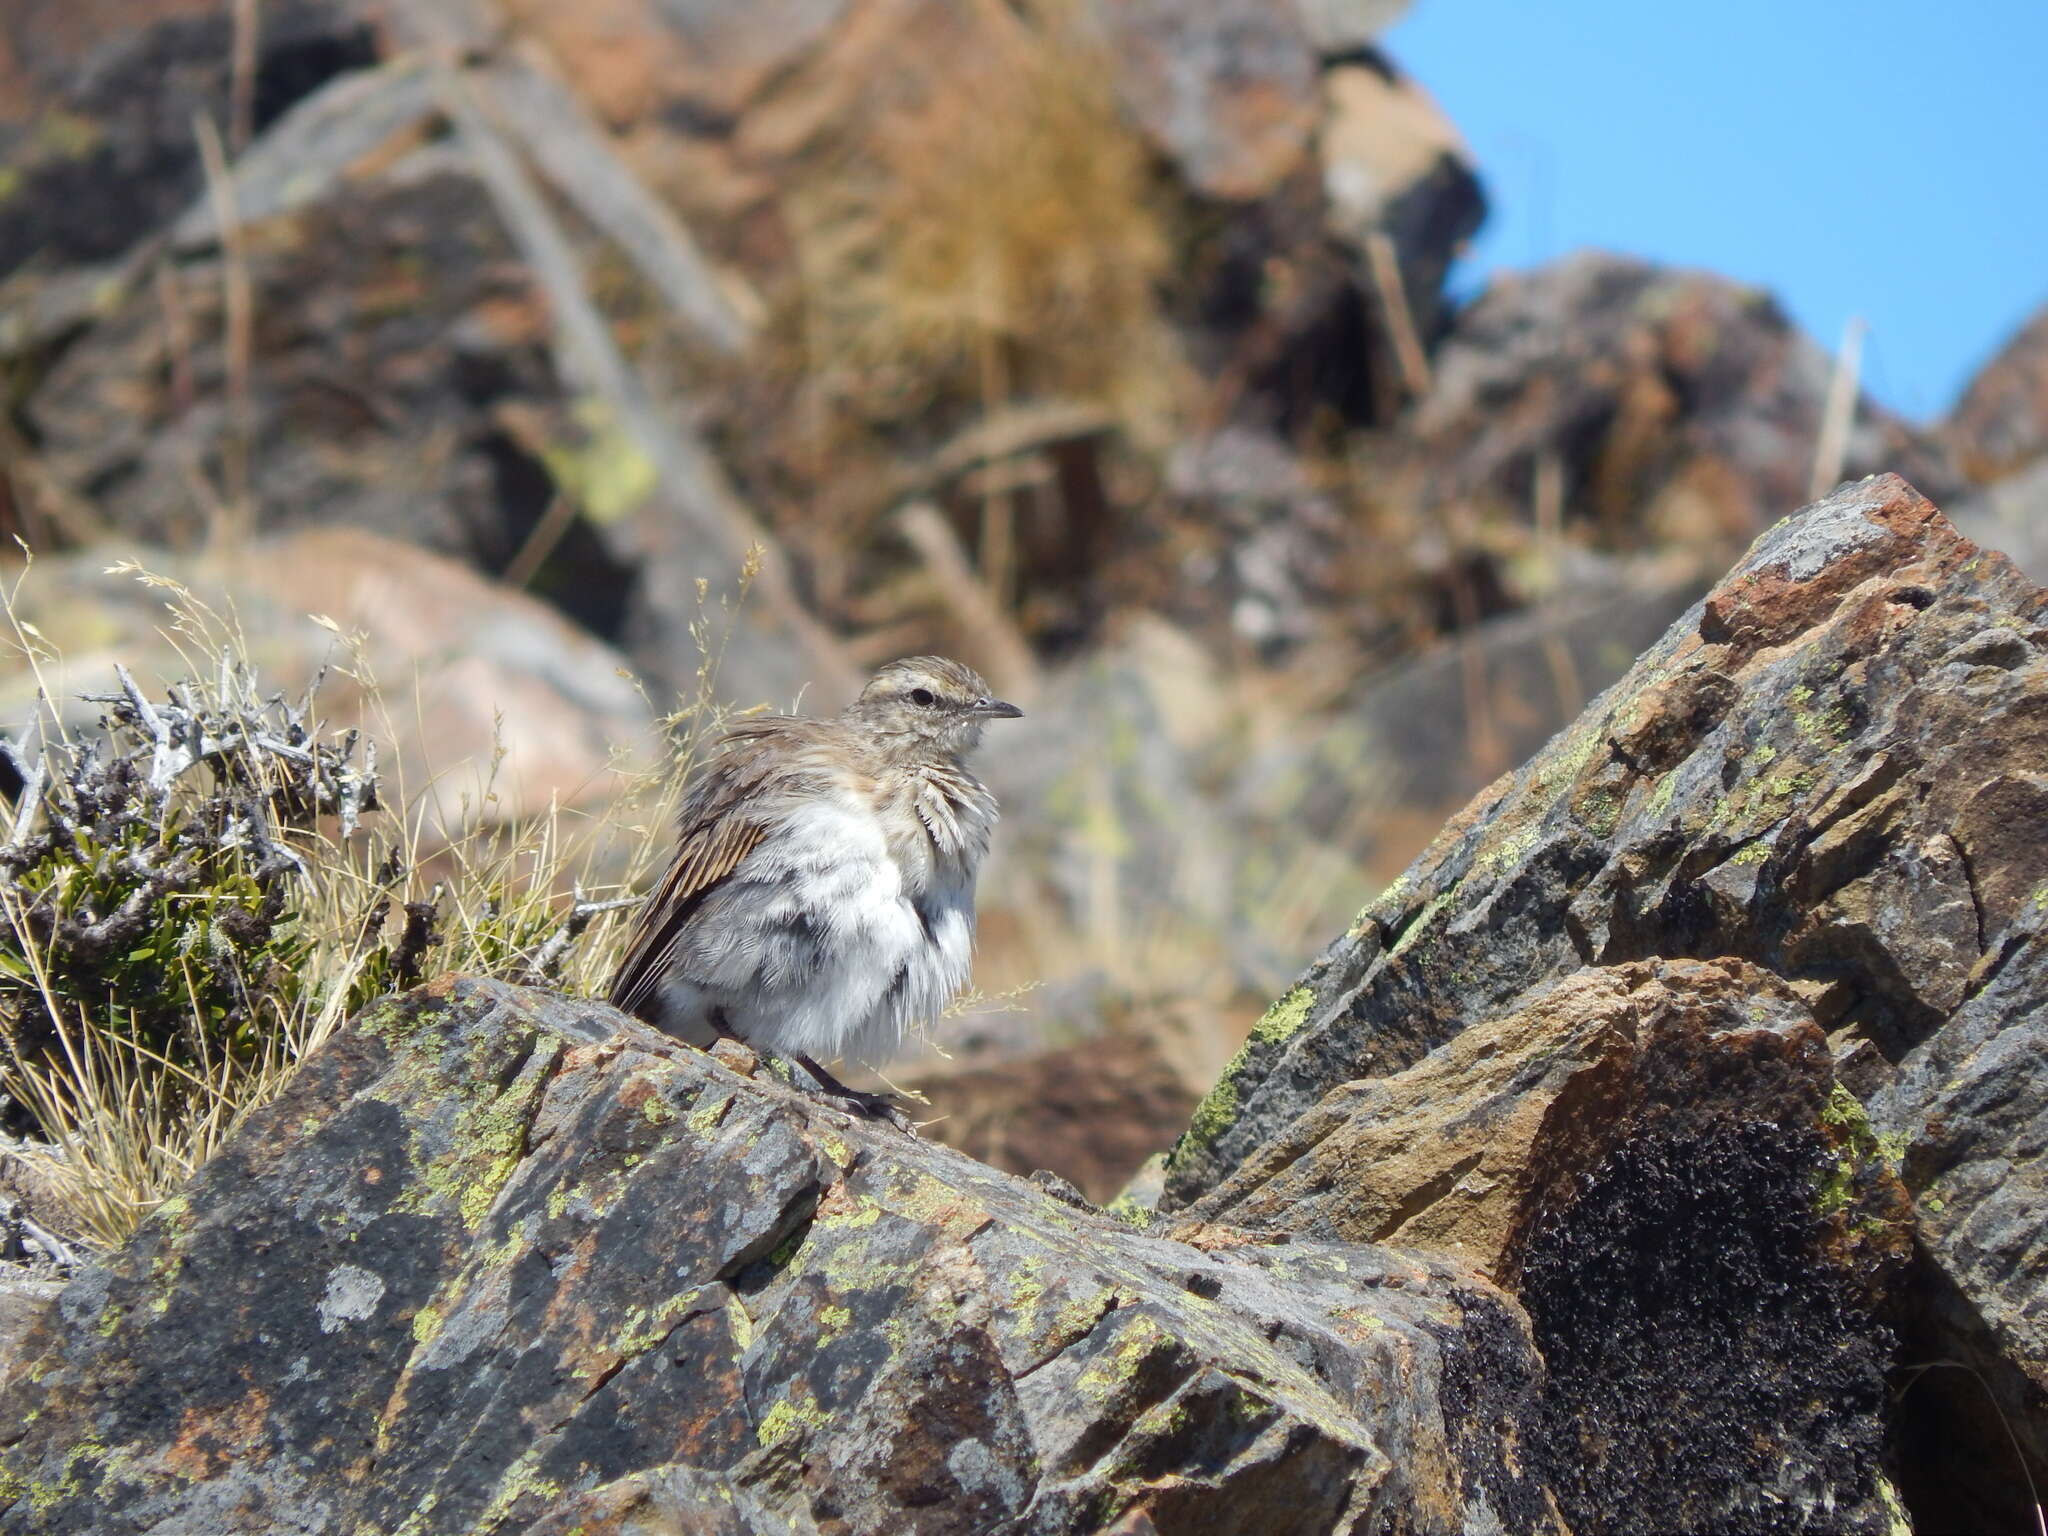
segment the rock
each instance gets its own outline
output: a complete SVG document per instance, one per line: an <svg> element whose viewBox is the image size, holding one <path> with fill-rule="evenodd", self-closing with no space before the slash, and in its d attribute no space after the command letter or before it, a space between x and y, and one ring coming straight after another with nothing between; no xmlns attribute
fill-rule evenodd
<svg viewBox="0 0 2048 1536"><path fill-rule="evenodd" d="M1166 467L1167 489L1200 541L1182 555L1173 599L1191 620L1204 620L1267 659L1278 660L1311 638L1318 615L1332 604L1348 529L1332 499L1315 488L1297 458L1273 434L1244 427L1228 427L1204 439L1183 441L1170 453Z"/></svg>
<svg viewBox="0 0 2048 1536"><path fill-rule="evenodd" d="M1974 378L1942 427L1944 437L1965 473L1978 482L1992 482L2011 475L2048 452L2048 307L2043 308L2024 324Z"/></svg>
<svg viewBox="0 0 2048 1536"><path fill-rule="evenodd" d="M1412 0L1295 0L1312 45L1326 58L1344 56L1372 44L1381 33L1401 19L1411 7Z"/></svg>
<svg viewBox="0 0 2048 1536"><path fill-rule="evenodd" d="M230 114L233 7L229 0L114 0L86 8L40 3L8 6L0 19L0 227L0 278L35 258L52 267L113 260L176 214L203 188L203 174L193 118L202 114L225 130ZM348 0L278 0L261 11L250 106L258 129L329 77L374 61L378 48L372 6Z"/></svg>
<svg viewBox="0 0 2048 1536"><path fill-rule="evenodd" d="M1777 978L1745 962L1647 961L1579 971L1539 987L1471 1025L1405 1071L1341 1083L1219 1185L1187 1208L1194 1218L1350 1241L1389 1242L1456 1254L1506 1283L1517 1282L1542 1221L1570 1194L1570 1182L1623 1147L1697 1120L1743 1113L1781 1125L1816 1121L1828 1105L1832 1074L1826 1039L1804 1004Z"/></svg>
<svg viewBox="0 0 2048 1536"><path fill-rule="evenodd" d="M1339 1085L1184 1214L1196 1219L1457 1255L1524 1297L1549 1370L1541 1454L1573 1530L1769 1530L1771 1505L1837 1530L1890 1531L1878 1486L1889 1340L1872 1309L1907 1257L1906 1198L1881 1160L1842 1128L1827 1038L1791 988L1748 962L1667 960L1582 969L1485 1014L1409 1069ZM1813 1195L1816 1172L1827 1180L1818 1212Z"/></svg>
<svg viewBox="0 0 2048 1536"><path fill-rule="evenodd" d="M65 1287L62 1281L15 1277L14 1266L0 1264L0 1381L4 1381L15 1363L23 1340Z"/></svg>
<svg viewBox="0 0 2048 1536"><path fill-rule="evenodd" d="M1502 277L1458 315L1432 360L1432 384L1390 455L1404 467L1388 471L1429 509L1473 502L1514 517L1529 517L1541 461L1556 460L1566 513L1590 524L1598 543L1614 549L1666 542L1711 551L1718 565L1807 490L1831 366L1827 354L1793 327L1769 296L1721 278L1588 251L1534 271ZM1961 488L1936 443L1867 400L1859 403L1844 472L1853 476L1893 466L1938 496Z"/></svg>
<svg viewBox="0 0 2048 1536"><path fill-rule="evenodd" d="M1145 1233L942 1148L818 1107L760 1073L748 1078L600 1006L491 983L448 979L380 1007L343 1031L105 1266L82 1275L34 1330L0 1397L0 1531L69 1532L641 1529L896 1532L1274 1531L1563 1532L1523 1456L1539 1371L1514 1304L1457 1264L1348 1243L1258 1241L1201 1223Z"/></svg>
<svg viewBox="0 0 2048 1536"><path fill-rule="evenodd" d="M1391 324L1406 323L1425 347L1439 334L1444 308L1443 284L1450 265L1484 221L1486 205L1472 158L1460 134L1425 90L1377 50L1349 53L1344 62L1326 68L1321 79L1325 110L1317 142L1330 229L1358 250L1369 271L1368 242L1376 235L1388 239L1397 258L1408 315L1404 323L1380 317L1385 349L1392 351ZM1361 285L1378 294L1369 278Z"/></svg>
<svg viewBox="0 0 2048 1536"><path fill-rule="evenodd" d="M344 184L322 201L281 211L250 228L250 284L257 323L249 364L248 498L263 528L342 524L376 531L495 572L509 565L555 494L548 458L570 462L605 430L573 419L552 364L548 307L502 231L483 185L446 152L422 151L382 178ZM235 427L226 397L223 267L217 257L180 266L160 284L138 284L56 362L28 409L49 470L67 485L97 487L95 513L129 538L189 545L227 518L198 489L197 465L217 496L229 496ZM564 540L552 579L581 578L563 606L598 633L617 633L633 582L585 523ZM166 328L164 303L175 303L183 325Z"/></svg>
<svg viewBox="0 0 2048 1536"><path fill-rule="evenodd" d="M2048 584L2048 454L2028 466L1958 501L1950 512L1955 525L1973 541L2006 554L2033 580Z"/></svg>
<svg viewBox="0 0 2048 1536"><path fill-rule="evenodd" d="M1316 126L1315 86L1318 63L1300 12L1265 0L1100 0L1093 8L1117 63L1117 89L1128 110L1198 194L1232 201L1254 198L1271 193L1303 157Z"/></svg>
<svg viewBox="0 0 2048 1536"><path fill-rule="evenodd" d="M1253 744L1239 768L1233 808L1239 815L1256 816L1273 837L1281 826L1349 849L1362 866L1397 872L1463 803L1509 767L1526 759L1575 718L1587 699L1610 685L1708 585L1664 561L1611 560L1588 554L1545 600L1525 610L1500 615L1352 683L1334 700L1317 730Z"/></svg>
<svg viewBox="0 0 2048 1536"><path fill-rule="evenodd" d="M1547 986L1656 960L1742 961L1776 977L1759 994L1796 997L1829 1038L1844 1098L1828 1100L1838 1129L1893 1168L1911 1197L1920 1266L1882 1299L1914 1358L1963 1360L1991 1390L2037 1467L2048 1444L2048 1362L2039 1256L2048 1245L2048 1201L2029 1127L2048 1109L2037 1035L2048 978L2048 841L2048 597L2000 555L1975 548L1902 480L1877 476L1773 526L1723 580L1542 753L1483 792L1307 972L1204 1102L1170 1160L1163 1210L1192 1208L1247 1179L1335 1092L1366 1113L1480 1044ZM2012 1453L1993 1419L1990 1435L1959 1429L1936 1460L1908 1423L1900 1489L1925 1511L1962 1497L1971 1529L2016 1522ZM1508 1253L1529 1217L1515 1194L1495 1195L1480 1253ZM1957 1384L1915 1385L1906 1416L1936 1422L1973 1382L1959 1371ZM1368 1181L1354 1202L1363 1227L1391 1198ZM1569 1051L1532 1070L1570 1071ZM1483 1074L1462 1090L1489 1103ZM1416 1142L1417 1175L1433 1154Z"/></svg>

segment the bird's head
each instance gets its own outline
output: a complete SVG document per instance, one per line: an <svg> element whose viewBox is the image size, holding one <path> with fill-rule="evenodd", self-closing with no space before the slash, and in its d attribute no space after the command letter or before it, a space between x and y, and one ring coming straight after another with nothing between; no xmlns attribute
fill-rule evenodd
<svg viewBox="0 0 2048 1536"><path fill-rule="evenodd" d="M892 662L875 674L848 713L879 734L894 739L909 752L934 751L960 757L978 746L983 728L990 719L1019 718L1023 712L1014 705L992 698L987 683L969 667L943 657L921 656Z"/></svg>

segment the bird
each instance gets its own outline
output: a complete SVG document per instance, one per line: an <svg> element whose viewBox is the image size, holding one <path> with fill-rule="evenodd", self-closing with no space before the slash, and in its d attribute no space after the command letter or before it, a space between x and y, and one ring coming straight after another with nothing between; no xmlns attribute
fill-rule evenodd
<svg viewBox="0 0 2048 1536"><path fill-rule="evenodd" d="M948 658L918 655L883 666L837 717L755 716L731 724L685 791L676 852L666 874L642 907L607 996L613 1005L691 1043L707 1047L722 1035L795 1062L828 1098L859 1114L900 1120L890 1096L851 1090L820 1063L821 1056L879 1066L898 1051L909 1028L938 1018L969 975L975 927L975 884L999 814L995 797L965 764L990 721L1022 717L970 668Z"/></svg>

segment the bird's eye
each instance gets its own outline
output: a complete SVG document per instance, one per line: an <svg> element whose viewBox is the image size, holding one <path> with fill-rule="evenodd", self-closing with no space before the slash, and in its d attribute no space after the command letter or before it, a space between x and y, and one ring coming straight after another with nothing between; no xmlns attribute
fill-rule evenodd
<svg viewBox="0 0 2048 1536"><path fill-rule="evenodd" d="M929 690L921 687L912 690L909 696L913 703L921 707L930 707L936 702L935 695Z"/></svg>

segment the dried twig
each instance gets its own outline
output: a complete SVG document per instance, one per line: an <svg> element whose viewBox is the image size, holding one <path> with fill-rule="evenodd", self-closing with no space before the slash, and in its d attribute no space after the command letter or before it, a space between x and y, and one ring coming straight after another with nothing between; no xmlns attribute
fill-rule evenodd
<svg viewBox="0 0 2048 1536"><path fill-rule="evenodd" d="M583 103L542 65L537 46L532 44L470 79L495 100L495 119L512 130L547 180L622 249L692 332L724 355L739 355L751 340L750 327L728 300L693 237L672 209L652 194L623 160L610 136L591 118Z"/></svg>
<svg viewBox="0 0 2048 1536"><path fill-rule="evenodd" d="M1372 230L1365 239L1369 267L1408 395L1416 399L1428 393L1431 383L1429 364L1415 324L1393 240L1382 230Z"/></svg>
<svg viewBox="0 0 2048 1536"><path fill-rule="evenodd" d="M245 539L251 531L250 472L253 429L250 389L253 343L253 300L240 214L227 155L213 120L202 112L195 116L194 125L220 238L223 260L225 389L230 430L223 454L226 478L222 503L225 526L214 527L215 540L237 543Z"/></svg>
<svg viewBox="0 0 2048 1536"><path fill-rule="evenodd" d="M1819 499L1835 487L1842 477L1859 394L1861 353L1867 326L1861 317L1852 317L1845 326L1840 351L1833 370L1823 408L1809 484L1809 499Z"/></svg>
<svg viewBox="0 0 2048 1536"><path fill-rule="evenodd" d="M585 898L580 887L575 890L571 909L562 923L534 955L533 969L544 980L554 980L571 947L595 918L605 913L638 906L643 898L633 897L596 901Z"/></svg>

